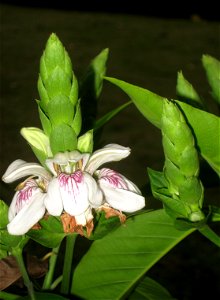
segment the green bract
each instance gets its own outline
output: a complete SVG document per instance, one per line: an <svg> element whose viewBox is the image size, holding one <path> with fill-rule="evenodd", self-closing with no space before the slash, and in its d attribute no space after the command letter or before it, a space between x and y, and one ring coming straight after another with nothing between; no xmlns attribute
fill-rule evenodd
<svg viewBox="0 0 220 300"><path fill-rule="evenodd" d="M203 187L201 182L198 177L199 169L199 161L197 152L195 148L193 136L182 114L175 103L168 101L164 101L163 108L163 112L161 122L162 139L165 157L164 176L168 183L168 190L172 197L184 204L185 209L181 212L183 216L188 218L192 221L201 221L204 217L201 211L203 200ZM168 205L171 210L173 209L172 200Z"/></svg>
<svg viewBox="0 0 220 300"><path fill-rule="evenodd" d="M40 61L40 72L38 82L38 89L40 97L40 101L38 101L40 119L44 130L45 134L49 136L52 152L54 155L58 151L66 151L74 150L76 146L77 135L78 135L81 129L81 116L78 99L78 85L77 80L73 72L70 58L67 52L58 38L55 34L51 34L51 35L47 42L45 50Z"/></svg>

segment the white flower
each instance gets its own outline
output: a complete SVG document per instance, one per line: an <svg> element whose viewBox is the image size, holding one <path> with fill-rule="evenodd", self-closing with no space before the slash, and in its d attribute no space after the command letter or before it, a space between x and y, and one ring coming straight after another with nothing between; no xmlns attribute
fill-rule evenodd
<svg viewBox="0 0 220 300"><path fill-rule="evenodd" d="M87 222L91 220L91 214L86 214L89 208L97 208L106 203L115 209L126 212L133 212L139 210L145 206L145 201L136 185L120 174L112 170L106 168L97 170L101 165L111 161L118 161L126 157L130 154L130 149L116 144L110 144L92 154L85 153L83 154L76 150L71 152L60 153L56 154L53 158L46 161L47 166L55 176L49 184L47 196L45 199L45 205L48 211L51 215L58 216L62 213L63 209L69 214L75 217L77 224L85 226Z"/></svg>
<svg viewBox="0 0 220 300"><path fill-rule="evenodd" d="M2 178L2 180L8 183L15 181L21 178L26 177L31 175L32 176L17 186L17 190L14 196L11 204L9 208L8 219L9 217L9 223L7 226L9 233L13 235L23 235L33 227L43 216L45 212L45 207L44 202L46 194L45 192L46 186L51 179L51 175L44 168L38 164L34 163L28 163L20 159L13 162L8 168Z"/></svg>

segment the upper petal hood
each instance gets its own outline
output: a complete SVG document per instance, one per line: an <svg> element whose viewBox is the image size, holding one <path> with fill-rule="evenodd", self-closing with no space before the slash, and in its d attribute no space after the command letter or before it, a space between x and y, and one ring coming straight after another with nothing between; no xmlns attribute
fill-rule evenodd
<svg viewBox="0 0 220 300"><path fill-rule="evenodd" d="M44 178L45 179L48 181L52 178L51 177L50 173L45 170L42 166L36 163L28 163L20 159L18 159L11 163L4 174L2 178L3 181L7 183L10 183L24 177L32 175Z"/></svg>
<svg viewBox="0 0 220 300"><path fill-rule="evenodd" d="M102 165L105 163L112 161L119 161L124 158L128 156L130 153L130 148L121 146L122 145L114 144L109 144L104 147L103 148L96 151L92 154L85 168L85 169L88 173L93 174L95 170L96 170Z"/></svg>

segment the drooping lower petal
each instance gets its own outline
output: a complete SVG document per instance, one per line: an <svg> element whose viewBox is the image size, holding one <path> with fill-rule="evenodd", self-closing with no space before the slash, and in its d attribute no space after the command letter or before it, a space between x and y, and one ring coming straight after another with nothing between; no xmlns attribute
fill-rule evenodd
<svg viewBox="0 0 220 300"><path fill-rule="evenodd" d="M105 200L110 206L121 211L127 212L129 213L134 212L141 209L145 206L145 199L140 193L139 189L129 180L120 174L112 170L106 168L97 172L99 178L98 182L103 192Z"/></svg>
<svg viewBox="0 0 220 300"><path fill-rule="evenodd" d="M121 146L122 145L114 144L109 144L104 147L103 148L96 151L92 154L84 170L88 172L88 173L93 174L95 170L96 170L102 165L105 163L113 161L119 161L124 158L128 156L130 153L130 148Z"/></svg>
<svg viewBox="0 0 220 300"><path fill-rule="evenodd" d="M69 174L61 173L58 178L61 197L63 202L64 210L71 215L74 216L82 214L89 206L88 195L88 189L84 179L84 176L82 171L78 170L72 174Z"/></svg>
<svg viewBox="0 0 220 300"><path fill-rule="evenodd" d="M27 203L23 203L22 207L15 216L10 222L7 226L8 232L13 235L22 235L28 232L43 216L45 212L45 207L44 203L45 193L42 193L40 189L37 189L32 195L26 202Z"/></svg>
<svg viewBox="0 0 220 300"><path fill-rule="evenodd" d="M48 181L51 179L51 175L40 165L36 163L28 163L20 159L18 159L11 163L4 174L2 178L3 181L7 183L10 183L24 177L32 175L33 176L35 176L43 178Z"/></svg>
<svg viewBox="0 0 220 300"><path fill-rule="evenodd" d="M45 204L46 208L49 213L50 214L54 216L60 216L63 210L63 204L61 196L59 182L58 178L53 178L50 182L48 186L47 193L45 199Z"/></svg>

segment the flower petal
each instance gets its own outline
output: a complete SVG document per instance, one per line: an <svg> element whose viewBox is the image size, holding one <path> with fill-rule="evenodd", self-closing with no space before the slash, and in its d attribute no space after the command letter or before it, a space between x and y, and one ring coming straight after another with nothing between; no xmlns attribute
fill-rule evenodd
<svg viewBox="0 0 220 300"><path fill-rule="evenodd" d="M91 207L96 208L103 204L103 194L99 187L98 186L94 178L89 174L85 172L84 173L84 179L87 186L88 192L88 199L91 206Z"/></svg>
<svg viewBox="0 0 220 300"><path fill-rule="evenodd" d="M33 225L35 225L43 216L45 212L44 199L46 194L41 192L39 188L38 193L34 193L29 202L27 202L14 218L11 221L7 226L8 230L9 233L13 235L22 235L29 231Z"/></svg>
<svg viewBox="0 0 220 300"><path fill-rule="evenodd" d="M121 189L113 188L115 187L111 186L105 182L100 182L100 186L104 194L106 202L112 207L116 209L124 212L131 213L141 209L145 206L145 201L144 197L140 195L130 191Z"/></svg>
<svg viewBox="0 0 220 300"><path fill-rule="evenodd" d="M137 186L125 177L122 175L110 169L104 168L97 172L99 178L98 182L103 192L106 202L112 207L119 210L126 212L133 212L142 209L145 205L145 200Z"/></svg>
<svg viewBox="0 0 220 300"><path fill-rule="evenodd" d="M51 179L51 175L40 165L36 163L28 163L20 159L19 159L17 160L16 160L10 164L3 176L2 179L4 182L9 183L17 180L23 177L29 176L32 175L36 176L41 177L47 180L47 181Z"/></svg>
<svg viewBox="0 0 220 300"><path fill-rule="evenodd" d="M130 154L130 148L121 146L122 145L114 144L109 144L107 145L101 149L98 150L93 153L90 158L85 169L88 173L93 174L95 170L97 170L98 167L105 163L112 161L118 161L126 157Z"/></svg>
<svg viewBox="0 0 220 300"><path fill-rule="evenodd" d="M49 213L50 214L54 216L59 216L62 214L63 208L63 204L60 192L59 182L57 178L53 178L50 182L48 186L47 194L45 198L45 203L44 201L47 210Z"/></svg>
<svg viewBox="0 0 220 300"><path fill-rule="evenodd" d="M58 178L59 182L60 190L61 197L63 202L64 210L68 213L73 216L79 215L85 212L85 211L89 206L89 194L88 190L87 185L85 182L83 173L82 172L78 170L72 174L67 174L61 173Z"/></svg>
<svg viewBox="0 0 220 300"><path fill-rule="evenodd" d="M75 216L76 224L79 225L85 226L87 223L88 222L92 220L93 218L92 211L90 207L83 213L83 214Z"/></svg>

